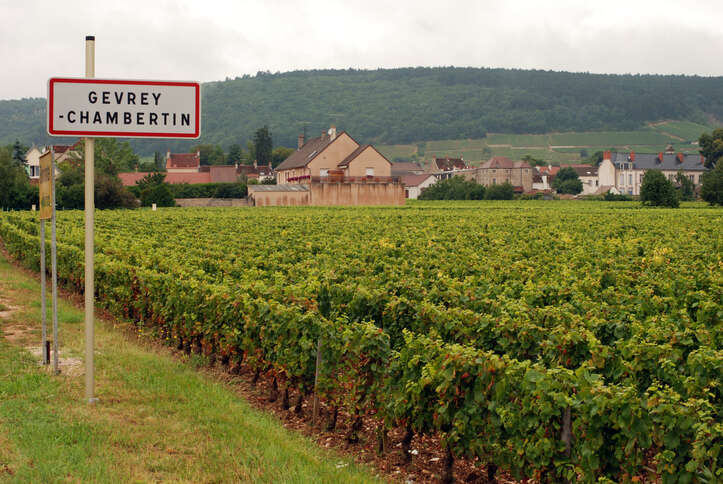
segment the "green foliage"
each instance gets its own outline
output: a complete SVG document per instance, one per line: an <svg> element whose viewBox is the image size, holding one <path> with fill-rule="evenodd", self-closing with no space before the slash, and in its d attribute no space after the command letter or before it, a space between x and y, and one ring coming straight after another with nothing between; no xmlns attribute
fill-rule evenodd
<svg viewBox="0 0 723 484"><path fill-rule="evenodd" d="M145 207L151 206L155 203L159 207L171 207L175 206L175 200L167 183L161 183L160 184L148 185L141 192L141 205Z"/></svg>
<svg viewBox="0 0 723 484"><path fill-rule="evenodd" d="M721 406L722 347L719 327L721 284L718 244L722 216L716 211L688 208L684 218L669 208L651 211L632 204L624 210L603 202L420 202L405 208L297 208L244 210L242 221L255 229L240 232L238 210L194 209L165 213L162 221L147 212L101 212L97 218L96 284L99 304L118 316L132 320L174 346L235 368L241 364L276 377L280 385L305 398L314 387L316 351L320 348L319 398L353 418L361 417L385 430L396 426L439 438L454 454L497 465L517 479L553 482L627 482L657 479L663 482L717 481L723 476ZM0 213L0 235L7 250L30 268L38 268L37 223L31 214ZM82 213L62 212L58 273L62 283L82 288ZM560 438L566 413L572 424L568 451Z"/></svg>
<svg viewBox="0 0 723 484"><path fill-rule="evenodd" d="M473 181L464 179L462 176L454 176L454 177L439 181L424 189L418 198L421 200L480 200L484 199L485 193L485 187Z"/></svg>
<svg viewBox="0 0 723 484"><path fill-rule="evenodd" d="M486 187L484 198L487 200L512 200L514 197L514 187L510 183L506 182L502 184L494 184L490 186Z"/></svg>
<svg viewBox="0 0 723 484"><path fill-rule="evenodd" d="M240 164L243 158L243 150L240 144L236 143L230 145L228 151L227 160L229 164Z"/></svg>
<svg viewBox="0 0 723 484"><path fill-rule="evenodd" d="M218 198L245 198L247 194L247 188L245 184L239 183L225 183L219 185L215 191L213 197Z"/></svg>
<svg viewBox="0 0 723 484"><path fill-rule="evenodd" d="M210 183L206 184L173 184L168 186L175 199L182 198L214 198L220 187L227 186L235 186L239 185L243 188L245 184L239 183ZM239 190L236 188L231 188L230 191L234 191ZM240 190L245 193L245 187Z"/></svg>
<svg viewBox="0 0 723 484"><path fill-rule="evenodd" d="M287 158L295 151L293 148L289 148L281 146L273 149L272 154L272 167L276 167Z"/></svg>
<svg viewBox="0 0 723 484"><path fill-rule="evenodd" d="M200 165L223 165L226 161L226 156L221 146L216 144L199 144L191 147L190 152L194 153L196 152L200 152Z"/></svg>
<svg viewBox="0 0 723 484"><path fill-rule="evenodd" d="M566 167L559 170L559 171L553 180L551 186L559 193L576 195L583 191L582 183L574 169Z"/></svg>
<svg viewBox="0 0 723 484"><path fill-rule="evenodd" d="M616 194L609 191L604 195L603 200L608 201L632 201L633 199L630 195L622 194Z"/></svg>
<svg viewBox="0 0 723 484"><path fill-rule="evenodd" d="M0 208L7 209L11 209L26 210L30 209L32 204L38 204L38 192L37 188L30 185L27 173L23 164L14 159L11 154L14 150L12 146L4 147L0 145Z"/></svg>
<svg viewBox="0 0 723 484"><path fill-rule="evenodd" d="M704 133L699 138L700 153L705 157L705 167L712 169L723 156L723 128L712 130L712 134Z"/></svg>
<svg viewBox="0 0 723 484"><path fill-rule="evenodd" d="M649 170L644 173L640 194L640 199L644 205L657 206L664 206L674 208L679 206L678 197L672 184L660 170Z"/></svg>
<svg viewBox="0 0 723 484"><path fill-rule="evenodd" d="M362 70L314 70L272 74L259 71L256 75L203 84L203 135L200 143L226 146L249 141L257 128L267 123L277 145L293 146L306 123L311 133L319 133L335 121L329 112L338 113L344 128L359 141L383 144L410 143L427 140L483 138L488 133L530 133L634 130L662 119L700 121L707 118L723 119L723 88L719 79L689 76L631 75L606 75L513 69L463 68L419 68ZM50 139L45 132L44 116L46 101L42 99L0 101L0 143L11 143L17 138L24 142L48 143ZM187 151L192 142L177 140L138 140L131 143L140 153ZM620 146L633 144L660 145L671 138L652 128L643 143L639 135L601 144ZM578 138L572 143L563 136L549 135L553 145L597 146Z"/></svg>
<svg viewBox="0 0 723 484"><path fill-rule="evenodd" d="M272 136L269 130L268 126L264 125L263 127L256 130L253 138L255 159L259 165L267 165L272 162L272 155L273 145Z"/></svg>
<svg viewBox="0 0 723 484"><path fill-rule="evenodd" d="M25 159L25 154L29 149L28 147L23 145L17 139L12 147L12 158L15 163L24 167L27 163Z"/></svg>
<svg viewBox="0 0 723 484"><path fill-rule="evenodd" d="M717 163L714 169L702 175L701 198L705 201L712 205L723 205L723 163Z"/></svg>
<svg viewBox="0 0 723 484"><path fill-rule="evenodd" d="M118 178L104 173L100 173L95 176L94 193L94 200L95 208L100 209L129 208L136 208L136 200L132 193L125 189Z"/></svg>
<svg viewBox="0 0 723 484"><path fill-rule="evenodd" d="M691 201L695 199L694 193L695 187L693 182L680 170L676 175L675 179L676 185L676 189L679 200L684 201Z"/></svg>

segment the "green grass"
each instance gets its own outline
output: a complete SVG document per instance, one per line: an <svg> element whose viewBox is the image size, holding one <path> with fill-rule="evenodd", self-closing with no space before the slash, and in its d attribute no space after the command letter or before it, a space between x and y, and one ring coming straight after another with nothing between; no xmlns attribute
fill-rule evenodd
<svg viewBox="0 0 723 484"><path fill-rule="evenodd" d="M661 132L665 132L682 138L690 142L697 141L703 133L712 131L713 127L707 125L685 121L668 121L654 126L653 129Z"/></svg>
<svg viewBox="0 0 723 484"><path fill-rule="evenodd" d="M66 371L57 376L50 376L23 347L39 345L39 284L13 267L0 255L0 294L20 308L10 321L0 320L0 333L12 330L12 325L20 323L34 329L21 340L11 345L0 335L0 482L137 482L162 481L187 482L376 482L372 472L331 451L321 449L308 438L285 429L275 417L251 408L226 385L211 379L194 370L202 361L182 362L149 350L133 342L106 324L96 323L96 392L100 402L91 406L84 402L83 376ZM62 299L58 302L61 354L79 357L83 352L83 312Z"/></svg>

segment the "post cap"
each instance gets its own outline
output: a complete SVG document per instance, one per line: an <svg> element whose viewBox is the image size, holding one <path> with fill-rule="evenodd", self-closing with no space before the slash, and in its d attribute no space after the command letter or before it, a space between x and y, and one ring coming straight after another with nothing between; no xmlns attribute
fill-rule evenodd
<svg viewBox="0 0 723 484"><path fill-rule="evenodd" d="M95 40L95 36L93 35L87 35L85 38L86 41L93 41Z"/></svg>

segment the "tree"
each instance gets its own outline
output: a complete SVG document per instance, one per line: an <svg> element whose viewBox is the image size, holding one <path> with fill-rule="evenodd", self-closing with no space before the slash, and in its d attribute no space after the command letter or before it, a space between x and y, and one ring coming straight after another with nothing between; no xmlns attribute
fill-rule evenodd
<svg viewBox="0 0 723 484"><path fill-rule="evenodd" d="M721 157L723 157L723 128L712 130L712 134L704 133L699 138L700 153L704 156L705 160L704 166L707 168L713 168Z"/></svg>
<svg viewBox="0 0 723 484"><path fill-rule="evenodd" d="M266 165L272 161L272 150L273 146L271 133L269 131L268 126L265 126L257 130L254 135L253 141L255 152L255 158L259 165Z"/></svg>
<svg viewBox="0 0 723 484"><path fill-rule="evenodd" d="M278 147L273 149L272 154L272 167L276 167L280 164L293 153L296 151L292 148L282 147Z"/></svg>
<svg viewBox="0 0 723 484"><path fill-rule="evenodd" d="M23 145L17 139L13 145L13 149L12 158L14 162L20 166L26 166L27 162L25 158L25 154L29 148Z"/></svg>
<svg viewBox="0 0 723 484"><path fill-rule="evenodd" d="M679 201L672 183L665 176L660 170L649 170L645 172L641 186L640 199L644 205L657 206L665 206L675 208L679 207Z"/></svg>
<svg viewBox="0 0 723 484"><path fill-rule="evenodd" d="M228 154L227 158L228 162L233 164L240 163L242 159L243 155L243 150L240 144L236 143L229 146Z"/></svg>
<svg viewBox="0 0 723 484"><path fill-rule="evenodd" d="M500 185L494 184L486 188L484 199L488 200L512 200L514 197L514 188L510 183L506 182Z"/></svg>
<svg viewBox="0 0 723 484"><path fill-rule="evenodd" d="M0 147L0 208L23 209L29 209L32 204L37 204L38 195L37 188L30 185L27 173L22 165L18 164L12 157L13 146Z"/></svg>
<svg viewBox="0 0 723 484"><path fill-rule="evenodd" d="M426 188L422 192L419 196L419 200L480 200L484 198L485 192L485 187L473 181L464 179L462 176L455 176L445 180L441 180Z"/></svg>
<svg viewBox="0 0 723 484"><path fill-rule="evenodd" d="M682 171L678 171L675 178L676 183L677 187L676 187L679 200L684 201L690 201L694 200L694 184Z"/></svg>
<svg viewBox="0 0 723 484"><path fill-rule="evenodd" d="M141 206L148 207L154 203L159 207L171 207L175 206L175 200L170 190L169 186L165 183L161 183L161 184L149 186L141 192Z"/></svg>
<svg viewBox="0 0 723 484"><path fill-rule="evenodd" d="M526 154L520 159L523 161L527 162L530 166L534 167L535 166L546 166L547 163L544 160L535 158L528 154Z"/></svg>
<svg viewBox="0 0 723 484"><path fill-rule="evenodd" d="M587 160L590 164L594 166L598 166L602 163L603 159L603 152L601 151L596 151L593 155L587 158Z"/></svg>
<svg viewBox="0 0 723 484"><path fill-rule="evenodd" d="M161 153L157 151L155 152L154 153L154 162L155 170L158 171L165 171L165 160Z"/></svg>
<svg viewBox="0 0 723 484"><path fill-rule="evenodd" d="M574 169L566 166L559 171L552 182L552 187L559 193L575 195L583 191L582 183Z"/></svg>
<svg viewBox="0 0 723 484"><path fill-rule="evenodd" d="M702 175L701 198L711 205L723 205L723 163L716 163L714 169Z"/></svg>
<svg viewBox="0 0 723 484"><path fill-rule="evenodd" d="M226 157L221 146L213 144L200 144L191 148L191 152L200 152L200 165L224 165Z"/></svg>

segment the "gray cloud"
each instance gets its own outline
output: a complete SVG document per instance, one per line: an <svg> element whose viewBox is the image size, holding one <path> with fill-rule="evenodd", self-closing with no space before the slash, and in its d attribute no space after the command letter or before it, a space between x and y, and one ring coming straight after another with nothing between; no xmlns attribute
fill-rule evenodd
<svg viewBox="0 0 723 484"><path fill-rule="evenodd" d="M540 1L452 0L446 2L373 0L361 1L298 0L254 1L151 1L129 0L120 3L80 0L58 2L0 0L0 17L4 20L0 35L0 56L6 64L0 85L0 99L45 96L47 78L60 75L81 77L84 73L83 39L86 34L97 35L96 70L97 77L162 79L215 80L266 70L275 71L321 68L362 68L447 65L545 69L616 73L661 73L723 75L723 65L714 61L723 49L723 36L717 22L723 14L723 4L715 1L637 1L609 0L600 5L572 0Z"/></svg>

